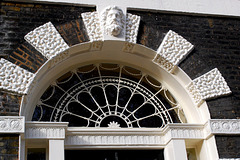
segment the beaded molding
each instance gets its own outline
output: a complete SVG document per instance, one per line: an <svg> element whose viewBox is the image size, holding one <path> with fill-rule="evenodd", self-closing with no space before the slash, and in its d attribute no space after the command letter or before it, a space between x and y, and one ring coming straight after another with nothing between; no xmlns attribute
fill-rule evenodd
<svg viewBox="0 0 240 160"><path fill-rule="evenodd" d="M191 95L194 100L195 104L200 105L202 100L205 100L213 98L224 95L227 95L231 93L231 91L225 80L217 68L214 69L195 79L187 86L187 88Z"/></svg>
<svg viewBox="0 0 240 160"><path fill-rule="evenodd" d="M171 30L169 30L169 31L164 38L162 42L157 51L157 54L153 61L160 65L161 66L169 72L172 74L175 68L171 66L176 66L193 50L194 46L189 42L181 36ZM161 58L159 58L159 55L165 59L170 63L173 65L168 65L169 67L162 65L161 60Z"/></svg>
<svg viewBox="0 0 240 160"><path fill-rule="evenodd" d="M32 73L10 62L2 58L1 60L0 58L0 89L2 89L6 90L20 94L27 94L29 86L31 83L35 75Z"/></svg>
<svg viewBox="0 0 240 160"><path fill-rule="evenodd" d="M27 34L24 38L28 43L29 43L44 56L48 59L50 59L58 54L63 51L69 48L69 47L67 44L58 32L54 26L51 22L49 22L35 29Z"/></svg>

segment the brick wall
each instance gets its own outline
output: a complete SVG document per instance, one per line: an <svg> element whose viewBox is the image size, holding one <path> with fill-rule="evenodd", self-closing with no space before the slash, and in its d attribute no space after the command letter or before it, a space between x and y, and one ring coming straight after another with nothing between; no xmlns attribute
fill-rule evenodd
<svg viewBox="0 0 240 160"><path fill-rule="evenodd" d="M138 38L138 43L145 45L150 48L157 50L166 33L170 30L173 30L191 42L195 47L191 54L180 64L180 67L193 79L203 74L216 67L218 68L224 77L232 91L231 95L207 101L212 119L240 119L240 42L240 19L236 18L222 17L198 16L156 13L136 11L129 11L130 13L142 16L141 17L140 28ZM226 136L216 136L217 145L220 157L221 158L239 158L240 136L234 136L228 137Z"/></svg>
<svg viewBox="0 0 240 160"><path fill-rule="evenodd" d="M81 13L86 12L93 11L94 8L85 8L73 6L52 5L36 4L20 3L6 2L1 2L0 19L0 56L5 58L27 70L32 72L36 72L37 70L46 60L39 52L35 50L32 46L25 42L24 37L27 33L31 31L37 27L46 23L50 21L54 24L59 31L62 36L65 40L70 46L81 42L88 41L88 38L85 33L85 29L82 22L81 17Z"/></svg>
<svg viewBox="0 0 240 160"><path fill-rule="evenodd" d="M18 160L18 156L19 142L19 137L18 135L14 135L2 134L4 135L0 135L0 160Z"/></svg>
<svg viewBox="0 0 240 160"><path fill-rule="evenodd" d="M141 20L140 29L138 37L138 43L145 45L150 48L157 50L161 42L165 35L169 30L173 30L185 38L193 44L195 48L192 52L179 66L193 79L207 72L216 67L219 69L233 92L231 95L207 101L210 111L212 119L222 118L224 119L231 118L240 118L240 47L240 20L236 18L231 18L227 17L223 18L217 17L197 16L156 13L135 11L128 11L134 14L141 16Z"/></svg>
<svg viewBox="0 0 240 160"><path fill-rule="evenodd" d="M222 158L239 158L240 156L240 140L239 136L218 136L214 137L216 138L216 144L217 142L219 156Z"/></svg>

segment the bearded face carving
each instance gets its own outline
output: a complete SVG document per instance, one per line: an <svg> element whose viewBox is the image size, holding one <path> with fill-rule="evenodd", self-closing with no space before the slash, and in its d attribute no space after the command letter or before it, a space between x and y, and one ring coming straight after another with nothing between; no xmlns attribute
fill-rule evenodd
<svg viewBox="0 0 240 160"><path fill-rule="evenodd" d="M120 35L124 27L125 22L124 19L124 15L121 9L115 6L114 7L110 7L106 8L104 12L102 14L102 20L104 27L105 33L108 35L114 36L116 37Z"/></svg>

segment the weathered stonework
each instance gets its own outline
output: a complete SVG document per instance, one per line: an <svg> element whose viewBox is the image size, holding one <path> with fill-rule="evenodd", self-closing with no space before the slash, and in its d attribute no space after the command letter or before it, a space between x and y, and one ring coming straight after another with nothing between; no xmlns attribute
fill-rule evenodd
<svg viewBox="0 0 240 160"><path fill-rule="evenodd" d="M58 54L63 51L69 48L69 47L58 32L51 22L49 22L35 29L29 33L24 37L26 41L30 43L33 46L48 59L50 59Z"/></svg>
<svg viewBox="0 0 240 160"><path fill-rule="evenodd" d="M13 92L20 94L26 94L28 90L28 88L31 83L34 76L34 74L30 72L25 70L18 66L2 58L1 60L0 58L0 89L3 89L8 91Z"/></svg>

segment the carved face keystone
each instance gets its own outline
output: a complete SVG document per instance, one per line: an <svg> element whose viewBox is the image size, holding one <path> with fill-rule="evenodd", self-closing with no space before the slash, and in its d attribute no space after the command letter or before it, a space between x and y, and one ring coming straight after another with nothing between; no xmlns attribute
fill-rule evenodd
<svg viewBox="0 0 240 160"><path fill-rule="evenodd" d="M106 20L106 24L107 34L114 36L118 36L121 32L123 28L121 23L123 15L122 14L118 9L114 9L114 8L110 10L107 15Z"/></svg>

